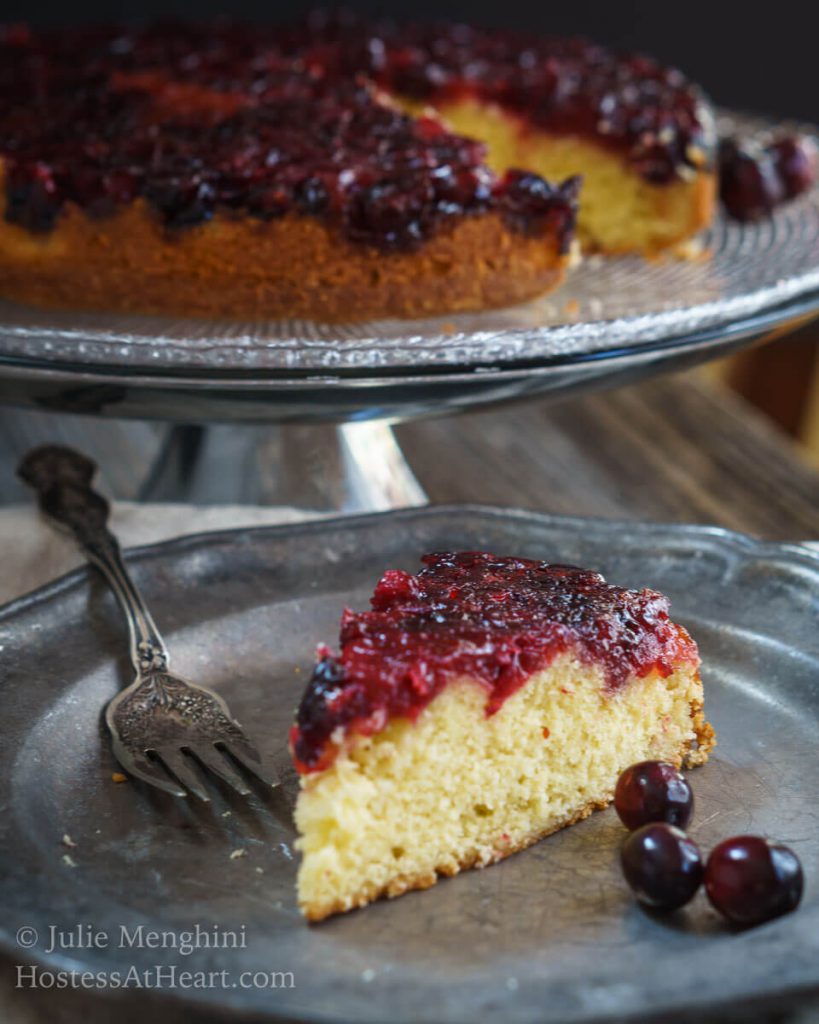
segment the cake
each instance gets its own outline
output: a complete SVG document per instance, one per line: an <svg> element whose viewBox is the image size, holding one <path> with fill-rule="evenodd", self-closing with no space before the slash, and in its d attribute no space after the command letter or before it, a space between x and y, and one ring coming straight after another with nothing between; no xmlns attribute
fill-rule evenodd
<svg viewBox="0 0 819 1024"><path fill-rule="evenodd" d="M654 252L669 248L707 225L713 205L713 135L708 105L682 74L642 57L620 56L583 41L535 38L452 25L401 26L316 14L293 26L165 25L136 30L119 27L33 32L20 25L0 29L0 294L16 301L54 307L246 318L291 317L328 321L478 310L523 301L557 286L567 268L575 229L588 250Z"/></svg>
<svg viewBox="0 0 819 1024"><path fill-rule="evenodd" d="M598 573L575 567L476 552L427 554L417 576L397 569L386 572L375 589L369 612L343 612L338 654L322 647L291 731L290 747L301 780L295 815L301 859L297 896L304 915L311 921L434 884L440 876L489 865L609 804L619 773L632 763L652 758L688 767L705 761L715 739L704 715L697 646L684 629L669 619L667 598L651 590L632 591L609 585Z"/></svg>

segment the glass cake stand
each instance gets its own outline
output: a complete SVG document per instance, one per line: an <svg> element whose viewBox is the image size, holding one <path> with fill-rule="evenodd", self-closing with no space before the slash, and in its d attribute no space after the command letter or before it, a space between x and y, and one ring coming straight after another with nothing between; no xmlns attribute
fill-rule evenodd
<svg viewBox="0 0 819 1024"><path fill-rule="evenodd" d="M389 320L351 325L323 325L293 320L259 323L47 312L0 301L0 402L55 411L176 423L143 489L144 497L218 501L236 498L213 485L225 473L212 472L245 445L264 445L277 467L282 502L347 510L378 509L421 503L425 498L396 445L389 424L409 418L457 412L482 404L612 385L673 368L690 366L774 335L819 312L819 188L757 224L737 224L719 217L686 259L588 258L570 273L564 286L545 298L501 310L409 321ZM763 121L735 116L723 121L722 130L765 130ZM248 424L266 425L264 431L246 429Z"/></svg>

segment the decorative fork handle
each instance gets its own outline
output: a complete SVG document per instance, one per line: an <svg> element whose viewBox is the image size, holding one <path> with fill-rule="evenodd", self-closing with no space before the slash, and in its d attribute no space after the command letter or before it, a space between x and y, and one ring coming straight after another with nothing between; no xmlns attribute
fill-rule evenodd
<svg viewBox="0 0 819 1024"><path fill-rule="evenodd" d="M138 675L145 676L168 671L169 656L163 640L137 588L125 566L118 541L108 528L110 506L106 499L92 488L91 483L98 467L93 461L70 448L58 446L44 446L31 450L18 465L17 475L35 490L41 510L50 518L73 534L89 561L101 571L111 586L125 615L129 627L131 660Z"/></svg>

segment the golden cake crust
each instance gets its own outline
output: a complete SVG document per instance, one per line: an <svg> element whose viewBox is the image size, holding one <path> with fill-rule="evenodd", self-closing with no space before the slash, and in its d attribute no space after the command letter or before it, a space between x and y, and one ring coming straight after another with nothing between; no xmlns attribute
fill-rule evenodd
<svg viewBox="0 0 819 1024"><path fill-rule="evenodd" d="M500 214L494 211L464 218L448 229L442 229L418 251L387 252L349 240L316 218L289 215L272 222L217 214L210 222L181 231L167 230L144 200L138 200L108 217L94 219L69 203L52 232L37 235L0 218L0 279L3 293L17 301L53 308L77 308L80 295L82 308L112 311L258 319L284 317L345 321L385 316L410 317L479 310L523 301L558 285L570 258L558 251L557 239L529 238L509 229Z"/></svg>

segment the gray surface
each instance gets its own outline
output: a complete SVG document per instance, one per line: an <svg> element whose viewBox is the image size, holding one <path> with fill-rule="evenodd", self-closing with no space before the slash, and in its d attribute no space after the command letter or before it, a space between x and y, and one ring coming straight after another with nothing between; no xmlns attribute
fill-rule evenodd
<svg viewBox="0 0 819 1024"><path fill-rule="evenodd" d="M698 805L692 832L705 848L728 834L755 830L791 844L803 859L808 887L799 913L740 935L723 929L700 895L687 911L664 920L643 914L630 900L616 870L616 853L623 831L609 810L497 866L312 928L302 922L294 905L290 778L282 796L259 794L246 805L224 793L208 811L109 778L114 766L100 727L99 709L127 672L118 613L100 584L79 573L0 613L4 708L0 760L0 869L5 877L0 937L9 946L19 925L92 923L109 931L141 921L168 930L215 922L247 928L247 948L177 958L186 968L293 970L294 990L212 991L192 997L259 1012L309 1018L475 1021L493 1014L510 1021L585 1021L710 1006L819 989L819 832L814 805L819 758L815 737L819 703L819 557L798 546L765 545L718 530L616 524L457 508L412 511L370 518L184 540L133 554L131 564L175 652L175 667L220 690L267 754L276 759L318 640L334 639L341 604L363 605L379 572L388 565L415 568L420 551L450 546L478 547L588 564L618 583L661 587L702 646L708 712L721 741L710 763L692 776ZM113 949L72 954L73 966L172 963L173 952ZM75 869L62 864L64 831L76 840ZM247 848L247 857L230 860L235 848Z"/></svg>

